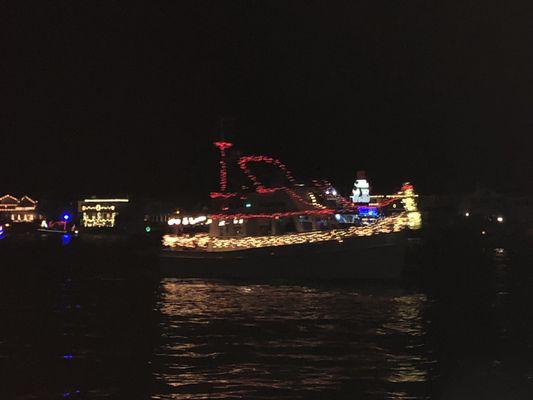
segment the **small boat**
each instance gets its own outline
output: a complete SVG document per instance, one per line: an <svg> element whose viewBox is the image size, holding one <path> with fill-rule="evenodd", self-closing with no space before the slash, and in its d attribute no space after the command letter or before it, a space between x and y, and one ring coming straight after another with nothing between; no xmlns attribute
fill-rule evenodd
<svg viewBox="0 0 533 400"><path fill-rule="evenodd" d="M60 221L49 221L43 220L38 229L37 227L37 232L45 234L59 234L63 235L67 234L72 235L77 235L78 231L76 225L69 223L68 218Z"/></svg>

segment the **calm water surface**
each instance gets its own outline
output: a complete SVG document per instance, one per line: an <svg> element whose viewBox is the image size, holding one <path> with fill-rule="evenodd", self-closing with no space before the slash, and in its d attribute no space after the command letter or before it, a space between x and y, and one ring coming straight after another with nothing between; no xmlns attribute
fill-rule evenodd
<svg viewBox="0 0 533 400"><path fill-rule="evenodd" d="M529 250L517 252L498 247L461 254L445 251L431 255L424 278L394 284L250 282L161 279L150 272L150 261L112 250L84 250L65 244L54 249L41 248L16 254L4 250L0 286L0 347L1 399L50 399L54 398L91 399L178 399L233 398L282 399L315 398L407 399L533 398L533 282Z"/></svg>

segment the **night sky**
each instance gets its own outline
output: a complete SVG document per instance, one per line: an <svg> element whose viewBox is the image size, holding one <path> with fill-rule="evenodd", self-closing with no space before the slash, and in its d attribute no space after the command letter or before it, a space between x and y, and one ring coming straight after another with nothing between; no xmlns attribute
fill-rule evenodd
<svg viewBox="0 0 533 400"><path fill-rule="evenodd" d="M202 198L217 188L218 154L211 141L218 138L220 117L231 118L224 129L227 137L246 154L267 154L281 158L299 179L328 178L344 192L350 188L358 170L365 169L377 192L393 191L407 179L422 193L449 193L473 191L477 183L502 192L532 192L533 75L533 6L531 1L316 1L196 1L146 2L144 6L109 1L65 2L11 2L0 7L4 41L1 94L0 191L46 197L73 197L88 194L125 194L169 199Z"/></svg>

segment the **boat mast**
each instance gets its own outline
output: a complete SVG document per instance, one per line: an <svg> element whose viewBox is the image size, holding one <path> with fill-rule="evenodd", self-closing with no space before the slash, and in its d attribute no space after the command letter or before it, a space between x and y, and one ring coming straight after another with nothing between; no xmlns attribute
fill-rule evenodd
<svg viewBox="0 0 533 400"><path fill-rule="evenodd" d="M226 150L233 146L233 144L225 140L224 133L224 118L221 118L220 125L221 125L220 134L220 140L213 143L219 149L220 153L220 159L219 163L220 167L220 193L225 193L227 189L227 171L226 154Z"/></svg>

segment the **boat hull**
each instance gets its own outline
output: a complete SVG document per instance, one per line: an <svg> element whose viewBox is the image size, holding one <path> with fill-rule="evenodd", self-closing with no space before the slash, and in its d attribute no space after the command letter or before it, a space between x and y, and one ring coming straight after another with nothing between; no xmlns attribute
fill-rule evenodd
<svg viewBox="0 0 533 400"><path fill-rule="evenodd" d="M339 242L335 241L284 246L258 248L242 250L218 252L163 250L160 256L160 271L166 276L200 278L235 278L239 279L284 278L309 279L397 279L401 277L404 269L406 249L406 238L403 232L352 238Z"/></svg>

